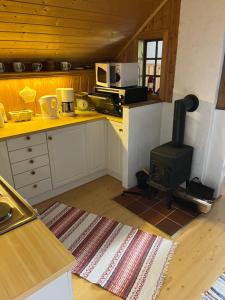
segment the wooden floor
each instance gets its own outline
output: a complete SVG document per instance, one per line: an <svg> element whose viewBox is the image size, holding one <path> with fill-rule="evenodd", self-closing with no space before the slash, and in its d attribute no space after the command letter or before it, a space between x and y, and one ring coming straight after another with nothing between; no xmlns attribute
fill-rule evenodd
<svg viewBox="0 0 225 300"><path fill-rule="evenodd" d="M191 223L182 229L173 238L178 244L175 254L170 264L166 278L158 299L161 300L199 300L202 292L210 287L215 280L225 269L225 195L217 201L210 213L198 217ZM101 215L113 218L125 224L140 228L140 229L166 237L162 232L113 201L111 199L121 193L122 189L120 182L110 176L106 176L47 201L37 206L40 211L46 207L52 202L59 201L69 205L83 209ZM115 296L101 288L82 279L77 276L73 275L74 293L76 300L116 300L121 298Z"/></svg>

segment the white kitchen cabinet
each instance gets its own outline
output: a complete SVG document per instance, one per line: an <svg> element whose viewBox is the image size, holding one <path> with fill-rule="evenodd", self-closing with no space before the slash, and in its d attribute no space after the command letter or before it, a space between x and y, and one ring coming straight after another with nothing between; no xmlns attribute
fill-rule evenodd
<svg viewBox="0 0 225 300"><path fill-rule="evenodd" d="M123 125L120 123L112 121L109 121L107 125L107 164L108 174L120 180L121 180L122 176L122 154L123 150L122 147L123 129Z"/></svg>
<svg viewBox="0 0 225 300"><path fill-rule="evenodd" d="M87 148L86 146L87 154L87 166L88 174L90 174L106 169L106 125L105 120L98 120L100 121L91 122L86 124L86 134Z"/></svg>
<svg viewBox="0 0 225 300"><path fill-rule="evenodd" d="M85 123L81 125L72 126L61 129L52 130L47 132L48 145L50 162L51 169L52 175L52 179L53 187L55 188L66 184L79 179L85 176L87 172L86 159L86 128Z"/></svg>
<svg viewBox="0 0 225 300"><path fill-rule="evenodd" d="M71 273L69 272L62 275L45 286L43 287L32 295L26 298L26 300L48 300L52 299L57 300L72 300L74 299L72 289L72 284Z"/></svg>
<svg viewBox="0 0 225 300"><path fill-rule="evenodd" d="M8 152L6 144L6 142L2 141L4 142L0 142L0 174L10 185L14 186L12 174L11 169Z"/></svg>

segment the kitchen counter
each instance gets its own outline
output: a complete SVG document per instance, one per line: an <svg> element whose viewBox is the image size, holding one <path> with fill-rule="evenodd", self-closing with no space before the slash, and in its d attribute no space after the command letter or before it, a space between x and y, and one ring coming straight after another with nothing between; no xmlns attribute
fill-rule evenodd
<svg viewBox="0 0 225 300"><path fill-rule="evenodd" d="M89 111L91 112L77 112L74 117L61 117L57 119L42 119L41 116L33 117L31 121L21 122L14 122L8 121L3 128L0 128L0 141L5 139L30 133L39 132L52 129L56 129L56 128L68 126L82 123L89 122L101 119L106 119L122 123L123 119L118 117L107 115L102 114L95 112Z"/></svg>
<svg viewBox="0 0 225 300"><path fill-rule="evenodd" d="M40 220L37 219L0 236L0 299L9 300L19 300L29 296L45 285L52 281L64 273L70 270L75 261L74 258Z"/></svg>

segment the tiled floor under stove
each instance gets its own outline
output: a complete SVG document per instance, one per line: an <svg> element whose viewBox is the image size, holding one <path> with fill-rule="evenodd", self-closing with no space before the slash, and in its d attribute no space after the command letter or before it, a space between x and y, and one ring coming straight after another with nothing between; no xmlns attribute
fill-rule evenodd
<svg viewBox="0 0 225 300"><path fill-rule="evenodd" d="M172 235L191 221L199 214L196 210L192 209L191 207L182 205L182 203L176 203L174 202L171 209L167 209L165 203L165 194L160 193L154 197L140 196L136 195L128 194L121 195L113 199L115 201L121 205L125 207L146 221L150 223L155 226L169 235ZM137 192L139 191L138 187L131 190Z"/></svg>

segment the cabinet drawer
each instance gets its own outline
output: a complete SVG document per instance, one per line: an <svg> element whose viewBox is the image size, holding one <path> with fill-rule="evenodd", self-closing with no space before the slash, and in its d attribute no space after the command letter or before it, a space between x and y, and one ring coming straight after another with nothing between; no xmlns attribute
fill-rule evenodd
<svg viewBox="0 0 225 300"><path fill-rule="evenodd" d="M35 133L37 134L25 135L20 137L7 140L8 151L12 151L14 150L23 148L35 145L41 144L46 142L46 137L45 133Z"/></svg>
<svg viewBox="0 0 225 300"><path fill-rule="evenodd" d="M18 193L25 198L29 199L30 198L34 197L48 191L52 189L51 179L50 178L40 181L34 183L29 185L22 188L17 189Z"/></svg>
<svg viewBox="0 0 225 300"><path fill-rule="evenodd" d="M34 157L30 158L30 159L15 163L11 165L13 174L14 175L25 172L31 170L35 168L38 168L49 164L49 158L47 154L42 156Z"/></svg>
<svg viewBox="0 0 225 300"><path fill-rule="evenodd" d="M46 142L45 144L35 145L37 146L32 146L17 150L9 152L9 155L11 163L19 162L20 161L29 159L34 157L43 155L48 153L48 150Z"/></svg>
<svg viewBox="0 0 225 300"><path fill-rule="evenodd" d="M19 174L14 176L14 179L15 187L18 188L34 183L41 180L46 179L50 177L50 169L49 165L38 168L30 170L30 171Z"/></svg>

